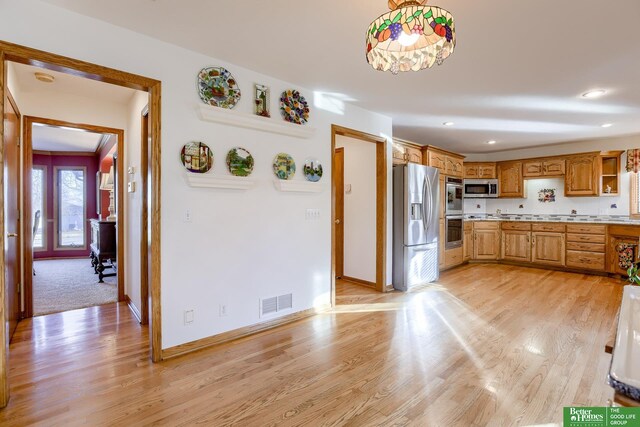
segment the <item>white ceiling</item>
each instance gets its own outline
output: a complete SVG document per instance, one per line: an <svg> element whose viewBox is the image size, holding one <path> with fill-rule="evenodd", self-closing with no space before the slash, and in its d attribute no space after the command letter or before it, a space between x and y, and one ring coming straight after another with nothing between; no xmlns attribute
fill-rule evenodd
<svg viewBox="0 0 640 427"><path fill-rule="evenodd" d="M46 92L94 98L106 102L117 103L126 105L136 91L132 89L67 74L18 63L11 63L11 71L15 77L20 91L26 93L33 92L42 93ZM34 73L37 72L45 73L55 77L54 83L45 83L36 79Z"/></svg>
<svg viewBox="0 0 640 427"><path fill-rule="evenodd" d="M416 73L394 75L374 71L365 61L365 31L372 20L387 11L387 0L332 0L314 1L274 0L213 1L207 0L109 0L45 0L51 3L163 40L319 91L342 94L361 107L391 116L394 121L394 135L420 143L439 145L458 152L488 152L576 140L640 133L640 24L640 0L517 0L486 0L481 2L465 0L433 0L429 3L451 11L456 21L458 45L455 52L442 66ZM579 95L593 88L608 89L608 96L595 100L584 100ZM492 139L499 141L491 147L483 142ZM445 121L455 122L455 126L443 127ZM606 130L600 126L605 123L614 123Z"/></svg>
<svg viewBox="0 0 640 427"><path fill-rule="evenodd" d="M33 124L32 142L33 150L60 152L96 152L97 149L105 134L91 132L69 128ZM115 137L114 135L106 134L108 137Z"/></svg>

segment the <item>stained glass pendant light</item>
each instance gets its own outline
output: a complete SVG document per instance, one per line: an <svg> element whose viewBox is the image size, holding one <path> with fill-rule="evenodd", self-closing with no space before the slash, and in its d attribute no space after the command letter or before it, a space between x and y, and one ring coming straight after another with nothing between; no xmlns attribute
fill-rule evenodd
<svg viewBox="0 0 640 427"><path fill-rule="evenodd" d="M417 71L431 67L435 64L439 65L453 53L456 41L454 21L452 15L447 11L438 7L426 5L427 0L389 0L389 7L392 11L377 18L371 25L367 33L367 61L376 69L382 71L391 71L394 75L400 72Z"/></svg>

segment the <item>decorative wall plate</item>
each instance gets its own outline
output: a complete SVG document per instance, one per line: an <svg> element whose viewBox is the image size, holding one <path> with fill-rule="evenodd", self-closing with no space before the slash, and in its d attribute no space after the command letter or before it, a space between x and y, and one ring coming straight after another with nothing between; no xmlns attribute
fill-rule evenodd
<svg viewBox="0 0 640 427"><path fill-rule="evenodd" d="M236 176L245 177L249 176L252 173L254 165L254 158L246 149L239 147L235 147L229 151L226 159L228 168L232 175Z"/></svg>
<svg viewBox="0 0 640 427"><path fill-rule="evenodd" d="M286 90L281 94L280 104L281 112L284 119L289 122L301 125L307 123L309 119L309 107L304 97L296 90Z"/></svg>
<svg viewBox="0 0 640 427"><path fill-rule="evenodd" d="M204 103L214 106L229 109L234 108L241 98L241 92L235 79L227 69L220 67L209 67L201 70L198 75L198 88L200 97Z"/></svg>
<svg viewBox="0 0 640 427"><path fill-rule="evenodd" d="M181 152L181 161L187 170L194 173L206 173L213 167L213 153L207 145L201 142L192 142L184 145Z"/></svg>
<svg viewBox="0 0 640 427"><path fill-rule="evenodd" d="M279 179L286 180L292 179L295 174L296 170L296 166L294 161L292 157L288 154L284 153L279 153L275 158L273 162L273 169L275 174Z"/></svg>
<svg viewBox="0 0 640 427"><path fill-rule="evenodd" d="M316 182L320 181L323 175L323 168L321 164L318 160L314 159L308 159L305 164L303 171L305 176L308 181L312 182Z"/></svg>

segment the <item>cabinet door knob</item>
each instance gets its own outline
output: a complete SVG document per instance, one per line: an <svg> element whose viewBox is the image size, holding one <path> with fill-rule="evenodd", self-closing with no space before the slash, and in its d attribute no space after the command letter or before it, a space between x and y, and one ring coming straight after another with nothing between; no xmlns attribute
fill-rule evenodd
<svg viewBox="0 0 640 427"><path fill-rule="evenodd" d="M341 220L340 222L340 219L336 219L335 222L335 224L340 224Z"/></svg>

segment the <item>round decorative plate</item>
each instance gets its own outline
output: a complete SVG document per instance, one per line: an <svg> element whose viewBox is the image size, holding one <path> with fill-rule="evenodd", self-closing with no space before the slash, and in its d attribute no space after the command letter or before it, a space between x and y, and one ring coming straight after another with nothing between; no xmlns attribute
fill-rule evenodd
<svg viewBox="0 0 640 427"><path fill-rule="evenodd" d="M249 176L252 173L254 165L254 158L247 150L240 147L235 147L229 151L226 159L228 168L232 175L236 176L245 177Z"/></svg>
<svg viewBox="0 0 640 427"><path fill-rule="evenodd" d="M288 154L284 153L279 153L275 158L273 162L273 169L275 174L279 179L286 180L292 179L295 174L296 170L296 166L294 161L292 157Z"/></svg>
<svg viewBox="0 0 640 427"><path fill-rule="evenodd" d="M198 88L200 97L204 103L214 106L229 109L234 108L241 98L241 92L235 79L227 69L220 67L209 67L201 70L198 75Z"/></svg>
<svg viewBox="0 0 640 427"><path fill-rule="evenodd" d="M318 160L314 159L308 159L305 164L303 171L307 180L311 182L316 182L320 181L323 175L323 168L321 164Z"/></svg>
<svg viewBox="0 0 640 427"><path fill-rule="evenodd" d="M187 144L182 148L181 155L181 161L187 170L194 173L206 173L213 167L213 153L207 145L201 142L192 142Z"/></svg>
<svg viewBox="0 0 640 427"><path fill-rule="evenodd" d="M280 101L281 112L284 119L289 122L301 125L307 123L309 119L309 107L304 97L296 90L287 90L282 93Z"/></svg>

